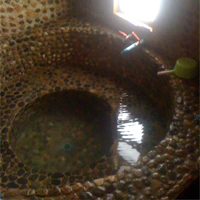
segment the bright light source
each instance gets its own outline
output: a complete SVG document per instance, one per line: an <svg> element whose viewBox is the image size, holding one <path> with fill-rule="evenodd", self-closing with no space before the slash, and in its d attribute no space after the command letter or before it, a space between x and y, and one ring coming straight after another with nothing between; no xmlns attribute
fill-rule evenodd
<svg viewBox="0 0 200 200"><path fill-rule="evenodd" d="M159 11L161 3L161 0L118 0L119 5L118 9L121 10L119 11L125 14L129 17L142 21L147 22L153 22L155 19Z"/></svg>

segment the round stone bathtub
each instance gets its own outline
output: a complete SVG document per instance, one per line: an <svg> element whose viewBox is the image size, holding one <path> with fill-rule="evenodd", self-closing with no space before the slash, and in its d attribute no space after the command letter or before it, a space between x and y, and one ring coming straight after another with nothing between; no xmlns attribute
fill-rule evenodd
<svg viewBox="0 0 200 200"><path fill-rule="evenodd" d="M189 80L182 80L175 76L165 77L157 77L157 71L162 69L164 61L155 57L147 48L137 50L124 57L120 57L120 52L125 46L121 37L113 31L94 22L82 22L73 19L69 21L62 21L58 23L35 28L27 31L25 35L17 35L17 40L10 38L4 38L3 42L4 58L13 68L8 70L7 65L4 61L1 98L1 198L10 199L149 199L160 199L165 200L174 198L198 175L198 118L198 94L197 79Z"/></svg>

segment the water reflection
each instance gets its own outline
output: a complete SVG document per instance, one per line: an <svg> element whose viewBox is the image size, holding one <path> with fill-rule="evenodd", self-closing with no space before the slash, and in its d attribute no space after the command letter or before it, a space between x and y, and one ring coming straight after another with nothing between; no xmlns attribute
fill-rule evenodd
<svg viewBox="0 0 200 200"><path fill-rule="evenodd" d="M124 92L121 98L117 123L117 128L119 137L118 142L118 147L117 149L120 156L130 164L134 164L137 160L140 154L133 146L134 144L136 145L141 143L144 132L144 126L138 120L138 118L134 118L129 111L127 107L125 99L128 95Z"/></svg>

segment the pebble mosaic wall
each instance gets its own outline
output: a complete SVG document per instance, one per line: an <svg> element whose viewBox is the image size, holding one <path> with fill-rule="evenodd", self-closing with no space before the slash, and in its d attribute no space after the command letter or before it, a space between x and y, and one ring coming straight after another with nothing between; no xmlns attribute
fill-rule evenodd
<svg viewBox="0 0 200 200"><path fill-rule="evenodd" d="M2 36L1 47L1 141L1 181L0 190L2 199L28 199L32 200L65 199L120 199L133 199L140 200L155 199L170 200L175 198L192 180L198 176L200 159L198 147L199 135L199 101L198 78L191 80L183 80L173 75L169 77L157 77L157 71L167 68L173 63L167 56L147 47L134 52L122 59L119 52L124 48L123 38L111 29L92 19L72 17L72 13L75 9L74 1L22 1L0 1L1 7L1 32ZM134 166L128 166L122 171L116 172L111 169L105 170L103 176L93 176L96 172L90 169L72 174L65 174L61 172L49 173L31 168L20 161L13 151L9 139L11 128L17 114L27 105L39 97L49 93L61 91L66 89L85 90L84 86L86 82L90 86L86 90L104 97L114 110L118 110L121 91L135 92L142 97L146 103L151 103L155 108L155 112L162 116L168 127L165 138L149 152L140 158ZM109 163L109 156L96 165L101 168ZM83 177L90 174L92 178L87 180ZM74 79L79 81L82 85L77 85ZM195 58L196 52L191 54ZM96 79L93 74L98 74ZM36 21L37 17L41 20ZM169 112L173 114L172 118Z"/></svg>

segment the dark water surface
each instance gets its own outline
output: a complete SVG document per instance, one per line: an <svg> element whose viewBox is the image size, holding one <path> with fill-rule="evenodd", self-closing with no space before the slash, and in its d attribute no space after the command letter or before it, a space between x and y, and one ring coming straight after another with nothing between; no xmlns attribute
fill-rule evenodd
<svg viewBox="0 0 200 200"><path fill-rule="evenodd" d="M156 119L153 109L149 105L144 105L138 101L136 96L130 95L126 93L122 93L120 100L118 111L114 112L108 102L92 93L83 91L69 90L68 91L58 92L45 95L34 102L26 106L26 108L18 114L12 127L11 139L12 147L22 162L30 166L39 170L45 170L50 172L57 171L63 172L73 170L79 170L86 166L90 165L100 159L106 154L112 153L114 167L118 168L133 164L138 160L139 156L144 154L160 142L161 139L165 137L165 128Z"/></svg>

